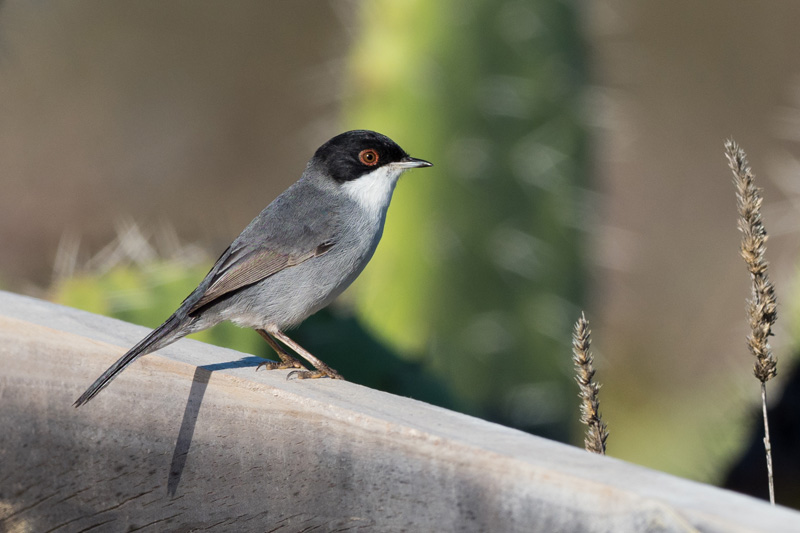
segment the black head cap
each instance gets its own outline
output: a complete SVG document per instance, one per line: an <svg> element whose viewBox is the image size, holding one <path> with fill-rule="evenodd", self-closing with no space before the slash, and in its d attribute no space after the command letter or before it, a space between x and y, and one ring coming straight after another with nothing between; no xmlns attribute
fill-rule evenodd
<svg viewBox="0 0 800 533"><path fill-rule="evenodd" d="M401 163L408 168L426 166L432 166L430 163L410 157L402 148L389 138L377 132L366 130L353 130L338 135L329 140L318 149L310 162L321 170L325 171L338 182L352 181L385 165L392 163Z"/></svg>

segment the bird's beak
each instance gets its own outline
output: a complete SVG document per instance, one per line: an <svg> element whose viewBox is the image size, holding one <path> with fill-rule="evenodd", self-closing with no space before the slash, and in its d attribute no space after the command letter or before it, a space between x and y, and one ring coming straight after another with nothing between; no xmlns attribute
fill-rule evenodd
<svg viewBox="0 0 800 533"><path fill-rule="evenodd" d="M396 166L403 169L407 169L423 167L429 167L433 166L433 164L425 160L414 158L410 156L406 156L401 160L395 163Z"/></svg>

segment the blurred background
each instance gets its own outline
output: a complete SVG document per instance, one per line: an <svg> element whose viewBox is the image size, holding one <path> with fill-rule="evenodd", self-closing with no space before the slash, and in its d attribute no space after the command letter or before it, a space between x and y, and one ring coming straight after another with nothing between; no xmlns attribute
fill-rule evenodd
<svg viewBox="0 0 800 533"><path fill-rule="evenodd" d="M769 384L771 403L782 415L774 442L778 501L799 506L793 453L800 444L800 394L782 393L794 369L800 181L800 40L800 4L793 2L672 2L520 0L370 1L31 2L0 0L0 287L155 327L191 292L221 251L261 209L299 176L312 152L327 139L346 129L376 129L436 167L407 174L397 186L382 243L363 276L330 309L308 319L295 338L352 381L411 396L557 440L583 445L570 351L570 330L583 309L591 323L609 455L689 478L766 495L757 416L759 388L745 344L749 276L738 254L735 200L722 143L732 135L748 153L765 197L764 222L771 237L767 253L780 304L774 347L780 376ZM196 337L262 356L273 357L256 333L223 325Z"/></svg>

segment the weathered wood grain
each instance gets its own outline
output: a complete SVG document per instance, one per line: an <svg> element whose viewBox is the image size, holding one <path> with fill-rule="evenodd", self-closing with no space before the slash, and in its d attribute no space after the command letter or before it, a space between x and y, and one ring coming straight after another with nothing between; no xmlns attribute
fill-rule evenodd
<svg viewBox="0 0 800 533"><path fill-rule="evenodd" d="M186 340L137 361L89 404L77 410L71 404L98 374L147 331L140 327L0 291L0 529L8 531L365 531L612 532L637 531L800 531L800 514L746 497L662 474L407 399L334 380L285 381L286 371L254 372L258 358Z"/></svg>

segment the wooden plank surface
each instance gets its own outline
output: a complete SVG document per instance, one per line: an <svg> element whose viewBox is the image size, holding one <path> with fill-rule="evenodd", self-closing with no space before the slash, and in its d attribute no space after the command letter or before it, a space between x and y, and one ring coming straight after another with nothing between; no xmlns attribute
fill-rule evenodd
<svg viewBox="0 0 800 533"><path fill-rule="evenodd" d="M800 531L800 514L743 496L649 470L428 405L337 380L286 381L286 371L253 372L260 359L186 339L139 360L87 405L76 410L71 403L102 371L148 330L138 326L0 291L0 531L26 531L448 531L533 532L576 531Z"/></svg>

